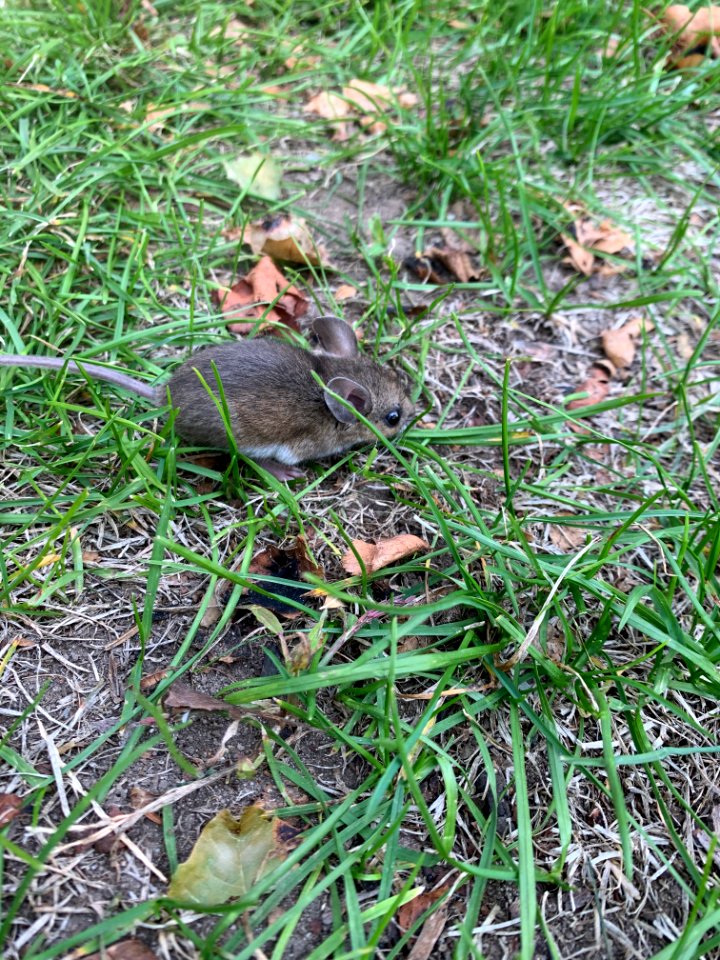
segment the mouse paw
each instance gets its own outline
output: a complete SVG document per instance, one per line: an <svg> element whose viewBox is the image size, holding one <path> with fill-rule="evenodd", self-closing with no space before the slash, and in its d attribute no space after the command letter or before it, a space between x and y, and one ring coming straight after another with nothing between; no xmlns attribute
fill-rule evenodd
<svg viewBox="0 0 720 960"><path fill-rule="evenodd" d="M284 481L295 479L303 476L304 472L301 468L280 463L274 460L257 460L258 465L262 467L278 479Z"/></svg>

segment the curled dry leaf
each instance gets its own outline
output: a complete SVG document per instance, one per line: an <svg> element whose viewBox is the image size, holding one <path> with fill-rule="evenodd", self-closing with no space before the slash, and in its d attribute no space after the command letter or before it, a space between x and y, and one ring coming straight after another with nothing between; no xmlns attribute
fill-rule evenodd
<svg viewBox="0 0 720 960"><path fill-rule="evenodd" d="M347 551L344 555L341 562L344 570L353 575L358 575L363 571L357 557L359 556L366 571L370 573L376 572L398 561L421 551L429 550L430 546L425 540L413 535L405 534L371 543L360 540L353 540L352 545L354 549Z"/></svg>
<svg viewBox="0 0 720 960"><path fill-rule="evenodd" d="M22 799L17 794L11 793L0 794L0 829L9 823L20 813L23 803Z"/></svg>
<svg viewBox="0 0 720 960"><path fill-rule="evenodd" d="M607 364L597 362L591 366L587 378L577 391L587 393L587 397L574 399L568 403L568 409L578 409L599 403L607 398L614 369Z"/></svg>
<svg viewBox="0 0 720 960"><path fill-rule="evenodd" d="M396 920L401 932L406 933L423 913L449 890L451 886L448 882L430 890L422 890L417 896L401 905L397 913Z"/></svg>
<svg viewBox="0 0 720 960"><path fill-rule="evenodd" d="M265 316L266 321L280 323L299 331L299 321L309 308L309 302L296 287L291 285L273 263L269 256L264 256L249 273L230 288L223 288L216 292L216 297L226 319L230 321L229 330L239 333L247 333L256 328L256 321ZM267 311L267 305L274 301L279 297L272 308Z"/></svg>
<svg viewBox="0 0 720 960"><path fill-rule="evenodd" d="M361 113L368 114L384 113L396 103L408 110L418 104L418 96L403 90L392 89L384 85L353 78L347 86L343 87L343 97L348 101Z"/></svg>
<svg viewBox="0 0 720 960"><path fill-rule="evenodd" d="M225 903L232 899L247 895L261 878L285 860L296 843L297 832L288 824L277 818L270 819L261 806L253 805L245 809L239 819L235 819L228 810L223 810L205 825L187 860L179 866L172 879L167 894L173 899L205 905Z"/></svg>
<svg viewBox="0 0 720 960"><path fill-rule="evenodd" d="M633 247L632 237L608 220L604 220L598 225L579 208L575 205L567 205L568 211L576 216L571 231L561 234L561 238L569 253L569 261L584 275L589 276L594 272L596 264L595 251L611 255L615 255Z"/></svg>
<svg viewBox="0 0 720 960"><path fill-rule="evenodd" d="M138 786L133 786L130 791L129 798L132 809L137 810L147 806L158 798L158 795L150 792ZM162 816L156 812L150 811L145 813L145 818L159 826L162 825Z"/></svg>
<svg viewBox="0 0 720 960"><path fill-rule="evenodd" d="M352 114L353 108L340 94L322 91L307 102L304 108L305 113L316 115L333 122L334 130L332 140L338 142L343 142L349 139L352 131L352 124L347 118Z"/></svg>
<svg viewBox="0 0 720 960"><path fill-rule="evenodd" d="M436 284L455 282L468 283L481 278L482 271L475 261L476 249L462 237L450 228L444 227L441 231L444 243L427 248L423 253L407 259L404 264L424 281Z"/></svg>
<svg viewBox="0 0 720 960"><path fill-rule="evenodd" d="M154 689L162 679L166 677L169 672L167 668L164 668L142 677L140 683L140 690L144 692L145 691Z"/></svg>
<svg viewBox="0 0 720 960"><path fill-rule="evenodd" d="M602 333L602 346L607 357L616 368L622 369L631 365L634 359L637 340L641 337L643 330L650 331L654 327L653 322L642 317L634 317L629 320L620 328L607 330Z"/></svg>
<svg viewBox="0 0 720 960"><path fill-rule="evenodd" d="M314 563L309 555L307 543L304 537L298 537L293 545L284 549L271 545L257 553L252 559L248 573L256 575L255 584L274 596L265 596L259 593L253 593L251 588L247 591L251 596L254 604L273 610L289 618L298 616L300 612L288 603L283 602L283 598L291 599L299 602L312 591L310 586L301 582L307 573L323 579L324 573L322 567ZM265 581L266 576L296 582L293 584L281 584Z"/></svg>
<svg viewBox="0 0 720 960"><path fill-rule="evenodd" d="M220 699L197 690L190 684L177 680L169 689L164 699L164 708L169 709L188 709L212 712L222 711L227 712L229 716L236 719L244 716L244 711Z"/></svg>
<svg viewBox="0 0 720 960"><path fill-rule="evenodd" d="M256 222L247 226L243 234L243 242L250 246L254 255L261 253L274 259L307 265L318 265L329 266L327 254L322 245L315 242L304 221L299 218L295 219L285 212Z"/></svg>
<svg viewBox="0 0 720 960"><path fill-rule="evenodd" d="M720 5L710 5L703 7L694 12L686 5L672 5L667 7L660 19L664 32L673 38L673 50L669 58L669 63L680 68L690 68L698 65L708 56L712 58L720 58Z"/></svg>
<svg viewBox="0 0 720 960"><path fill-rule="evenodd" d="M384 85L358 79L354 79L342 89L342 95L324 91L311 98L304 107L305 112L317 115L335 123L335 132L332 140L341 141L347 140L351 133L351 119L357 119L362 127L372 133L379 133L386 129L387 115L397 106L407 109L417 106L418 96L405 90L394 90Z"/></svg>

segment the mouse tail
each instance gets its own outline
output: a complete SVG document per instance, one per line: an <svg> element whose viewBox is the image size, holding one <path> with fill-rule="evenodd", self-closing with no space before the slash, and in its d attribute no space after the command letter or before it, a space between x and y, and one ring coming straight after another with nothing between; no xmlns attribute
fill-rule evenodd
<svg viewBox="0 0 720 960"><path fill-rule="evenodd" d="M57 371L67 370L71 372L83 373L93 379L103 380L141 397L156 402L163 402L157 386L141 381L118 370L88 362L77 362L57 357L47 357L24 355L14 355L0 354L0 366L47 369Z"/></svg>

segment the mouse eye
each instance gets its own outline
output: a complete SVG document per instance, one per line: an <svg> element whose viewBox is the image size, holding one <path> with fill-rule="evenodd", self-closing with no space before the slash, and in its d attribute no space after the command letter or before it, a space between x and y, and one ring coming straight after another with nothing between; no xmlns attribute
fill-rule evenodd
<svg viewBox="0 0 720 960"><path fill-rule="evenodd" d="M386 414L385 418L385 422L389 427L393 427L397 426L400 421L401 417L401 413L400 408L396 407L391 410Z"/></svg>

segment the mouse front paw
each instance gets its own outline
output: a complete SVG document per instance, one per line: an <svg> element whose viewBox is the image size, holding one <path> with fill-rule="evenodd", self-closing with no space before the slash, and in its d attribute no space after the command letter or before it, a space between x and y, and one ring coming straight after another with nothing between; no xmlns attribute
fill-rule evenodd
<svg viewBox="0 0 720 960"><path fill-rule="evenodd" d="M281 481L286 481L299 478L303 476L304 472L300 467L287 465L271 459L256 460L256 463Z"/></svg>

